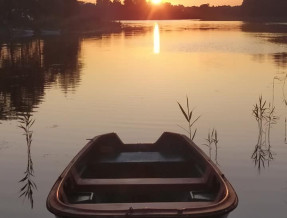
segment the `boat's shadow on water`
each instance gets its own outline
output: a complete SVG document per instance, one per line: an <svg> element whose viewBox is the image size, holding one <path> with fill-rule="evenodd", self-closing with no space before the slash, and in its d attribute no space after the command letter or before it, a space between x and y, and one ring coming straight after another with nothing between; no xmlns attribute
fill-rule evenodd
<svg viewBox="0 0 287 218"><path fill-rule="evenodd" d="M25 137L27 148L27 162L26 169L24 173L24 177L18 182L22 184L22 186L20 190L19 198L28 199L30 203L31 209L34 206L33 193L36 189L37 191L37 186L33 179L34 179L34 170L32 158L31 151L32 140L33 132L31 128L36 120L32 119L30 114L26 113L27 114L20 115L19 118L19 125L18 127L22 129L24 132L23 134Z"/></svg>

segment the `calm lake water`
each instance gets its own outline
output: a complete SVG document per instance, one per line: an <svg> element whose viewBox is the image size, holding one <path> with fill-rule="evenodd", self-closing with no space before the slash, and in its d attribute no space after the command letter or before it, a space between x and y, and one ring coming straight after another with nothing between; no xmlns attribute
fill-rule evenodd
<svg viewBox="0 0 287 218"><path fill-rule="evenodd" d="M201 116L194 126L197 130L194 141L200 147L216 162L237 191L240 201L237 209L230 214L229 218L267 218L272 217L287 218L287 134L286 129L287 105L287 24L248 24L241 22L209 22L184 20L186 21L144 21L124 22L129 28L122 32L80 38L75 36L46 38L42 39L20 39L0 44L0 217L43 218L54 217L46 209L45 201L49 191L59 175L72 158L86 143L93 136L109 132L117 132L124 142L153 142L165 131L185 133L179 126L187 126L178 106L177 101L184 105L187 95L194 110L194 118ZM208 135L213 129L217 129L219 142L217 151L214 145L206 146ZM263 118L255 118L253 111L255 105L259 103L260 95L265 102ZM36 121L25 129L18 127L27 112L31 115L30 120ZM37 188L32 185L30 191L26 185L29 181L36 184ZM33 197L33 210L31 206L29 196Z"/></svg>

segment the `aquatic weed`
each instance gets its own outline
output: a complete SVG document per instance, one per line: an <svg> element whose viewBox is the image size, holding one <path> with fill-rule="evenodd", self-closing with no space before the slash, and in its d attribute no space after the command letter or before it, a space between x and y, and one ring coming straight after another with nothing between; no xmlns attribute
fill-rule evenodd
<svg viewBox="0 0 287 218"><path fill-rule="evenodd" d="M29 130L33 125L35 121L36 120L32 119L30 114L25 114L18 117L20 125L18 127L24 130L24 134L26 138L27 150L28 157L27 160L27 165L26 169L24 173L24 177L18 182L20 183L24 183L23 187L20 189L20 193L19 198L22 197L26 198L30 201L31 207L32 209L33 207L33 202L34 204L33 197L33 190L38 188L35 182L33 181L34 173L33 163L31 155L31 147L33 131Z"/></svg>
<svg viewBox="0 0 287 218"><path fill-rule="evenodd" d="M278 118L275 114L275 108L270 102L267 107L266 100L264 101L262 97L263 96L259 96L259 102L255 104L253 108L252 113L256 120L258 125L258 140L254 150L251 156L251 157L254 161L256 167L257 165L259 172L261 167L261 166L265 167L265 162L267 162L269 167L270 161L274 159L273 156L274 154L271 149L271 144L270 140L271 128L272 125L277 123Z"/></svg>
<svg viewBox="0 0 287 218"><path fill-rule="evenodd" d="M212 144L214 144L215 148L215 161L217 165L219 165L218 162L218 144L219 140L218 139L218 135L217 130L213 128L211 132L209 130L208 135L207 139L206 137L207 144L203 144L206 145L209 149L209 156L211 159L212 148Z"/></svg>
<svg viewBox="0 0 287 218"><path fill-rule="evenodd" d="M181 111L185 118L188 124L188 129L184 128L185 127L179 126L179 127L186 131L188 134L190 139L193 140L196 134L197 130L196 128L193 133L192 135L192 128L193 126L200 117L199 115L197 118L193 119L193 115L194 109L191 110L189 104L189 100L187 95L186 97L186 111L179 102L177 102Z"/></svg>

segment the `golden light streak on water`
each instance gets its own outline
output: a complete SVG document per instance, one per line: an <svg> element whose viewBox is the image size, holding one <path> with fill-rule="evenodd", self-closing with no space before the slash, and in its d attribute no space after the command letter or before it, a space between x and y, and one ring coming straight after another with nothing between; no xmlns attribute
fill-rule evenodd
<svg viewBox="0 0 287 218"><path fill-rule="evenodd" d="M154 52L155 54L159 54L160 52L160 36L159 27L158 23L155 23L154 26Z"/></svg>

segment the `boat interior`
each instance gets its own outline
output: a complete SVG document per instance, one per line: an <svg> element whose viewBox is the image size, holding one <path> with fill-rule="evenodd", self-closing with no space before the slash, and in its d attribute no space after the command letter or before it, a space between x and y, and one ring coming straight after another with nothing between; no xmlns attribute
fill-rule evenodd
<svg viewBox="0 0 287 218"><path fill-rule="evenodd" d="M220 200L224 194L224 190L221 181L209 164L188 141L175 135L163 134L154 144L123 144L116 134L111 134L91 141L83 152L76 161L67 174L64 180L62 190L60 197L62 201L71 204L98 204L131 203L178 202L215 202Z"/></svg>

